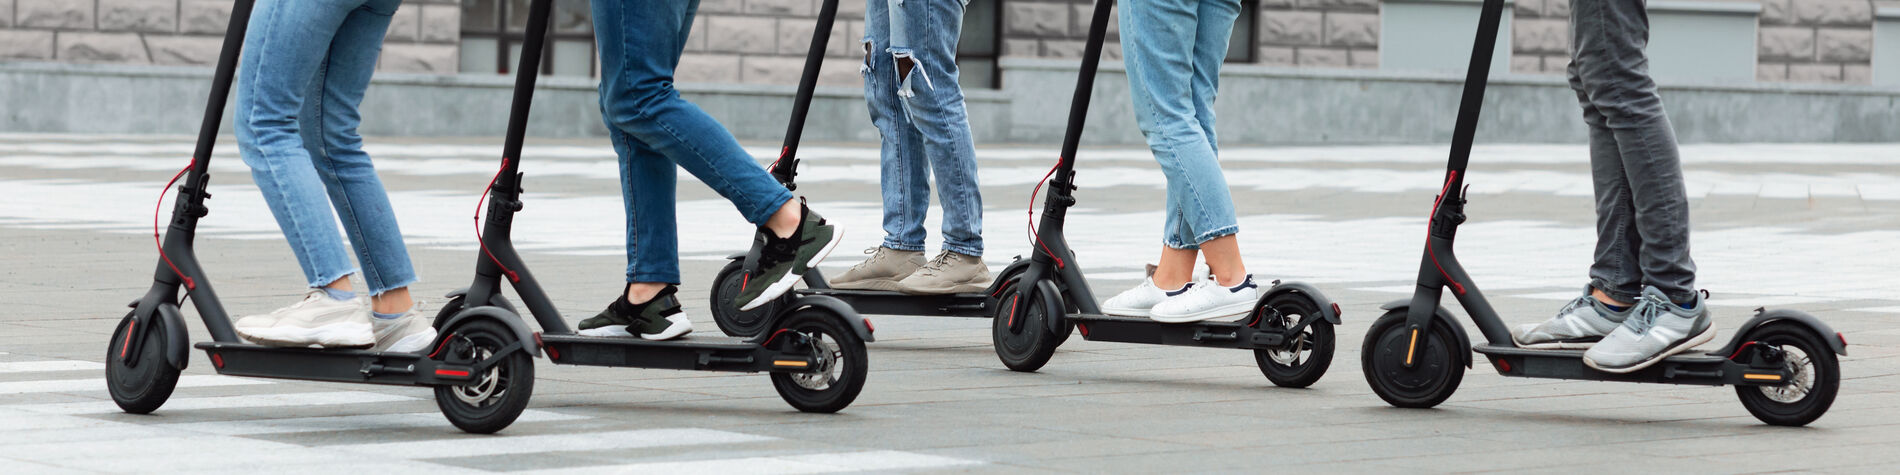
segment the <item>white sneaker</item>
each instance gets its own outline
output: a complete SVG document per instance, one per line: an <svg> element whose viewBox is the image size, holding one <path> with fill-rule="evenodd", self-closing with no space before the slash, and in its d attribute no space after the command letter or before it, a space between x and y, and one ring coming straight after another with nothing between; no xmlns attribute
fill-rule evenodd
<svg viewBox="0 0 1900 475"><path fill-rule="evenodd" d="M1233 287L1222 286L1211 279L1189 287L1183 292L1171 295L1150 309L1150 318L1158 322L1169 323L1188 323L1244 315L1250 311L1258 300L1259 290L1250 273L1244 279L1242 283Z"/></svg>
<svg viewBox="0 0 1900 475"><path fill-rule="evenodd" d="M1185 284L1182 288L1173 290L1165 290L1155 286L1151 276L1137 286L1121 293L1103 302L1101 308L1104 314L1120 316L1141 317L1149 316L1151 309L1166 299L1171 295L1183 293L1194 287L1195 283Z"/></svg>
<svg viewBox="0 0 1900 475"><path fill-rule="evenodd" d="M422 316L423 301L417 300L412 305L410 309L401 316L394 319L372 318L372 324L376 342L373 351L388 352L417 353L429 349L429 345L436 339L437 333L429 320Z"/></svg>
<svg viewBox="0 0 1900 475"><path fill-rule="evenodd" d="M322 289L313 289L299 302L264 315L245 316L234 322L234 329L239 335L260 345L288 347L304 347L315 346L327 348L370 347L377 342L372 326L368 301L360 297L348 300L334 300Z"/></svg>

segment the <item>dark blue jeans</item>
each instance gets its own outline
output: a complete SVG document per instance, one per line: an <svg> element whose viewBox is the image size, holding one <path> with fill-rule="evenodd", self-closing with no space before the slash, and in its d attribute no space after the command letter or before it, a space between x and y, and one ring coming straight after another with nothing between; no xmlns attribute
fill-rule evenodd
<svg viewBox="0 0 1900 475"><path fill-rule="evenodd" d="M600 103L603 117L619 159L623 196L627 210L628 282L680 283L676 202L676 166L686 170L733 203L748 222L762 225L793 195L762 169L723 126L678 94L672 77L686 43L698 1L642 1L594 0L591 8L601 59Z"/></svg>

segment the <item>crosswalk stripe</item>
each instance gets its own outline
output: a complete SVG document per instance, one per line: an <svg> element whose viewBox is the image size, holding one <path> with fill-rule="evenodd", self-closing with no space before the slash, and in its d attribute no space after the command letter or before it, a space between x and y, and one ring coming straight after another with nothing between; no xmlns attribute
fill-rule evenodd
<svg viewBox="0 0 1900 475"><path fill-rule="evenodd" d="M418 398L361 391L340 391L336 392L296 393L207 397L172 398L160 408L159 412L172 411L266 407L299 407L321 405L335 405L410 401ZM88 401L90 402L30 404L0 406L28 412L47 414L98 414L121 412L120 408L112 401Z"/></svg>
<svg viewBox="0 0 1900 475"><path fill-rule="evenodd" d="M584 471L598 473L710 474L744 473L756 475L805 474L868 471L908 470L976 465L983 463L977 461L899 451L869 451L863 452L826 453L791 456L757 457L671 462L656 462L578 468ZM571 473L574 468L515 472L515 474L540 474Z"/></svg>
<svg viewBox="0 0 1900 475"><path fill-rule="evenodd" d="M437 413L407 413L403 414L380 414L251 420L198 422L156 425L152 427L202 433L233 436L328 431L380 430L441 427L447 424L443 416ZM540 410L526 410L515 420L516 424L525 423L587 419L587 417Z"/></svg>
<svg viewBox="0 0 1900 475"><path fill-rule="evenodd" d="M0 382L0 395L35 393L105 391L108 387L105 378ZM176 387L181 388L255 385L274 384L269 381L213 375L188 375L179 377Z"/></svg>
<svg viewBox="0 0 1900 475"><path fill-rule="evenodd" d="M460 437L438 440L331 446L327 448L343 451L415 459L531 453L555 451L584 451L753 442L775 440L771 437L696 428L670 428L578 434L553 434L503 437Z"/></svg>
<svg viewBox="0 0 1900 475"><path fill-rule="evenodd" d="M60 371L103 370L104 364L94 362L70 360L48 360L44 361L0 362L0 373L47 372ZM0 355L7 354L0 351Z"/></svg>

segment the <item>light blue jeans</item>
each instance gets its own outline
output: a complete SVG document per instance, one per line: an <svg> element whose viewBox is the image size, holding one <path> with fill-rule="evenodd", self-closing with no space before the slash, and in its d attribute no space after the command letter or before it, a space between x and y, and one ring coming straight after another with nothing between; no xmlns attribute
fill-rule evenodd
<svg viewBox="0 0 1900 475"><path fill-rule="evenodd" d="M361 119L358 109L373 73L385 33L401 0L259 0L249 23L236 86L235 131L243 158L312 287L320 287L361 271L372 295L407 286L417 280L390 202L356 131ZM353 266L337 227L339 217L362 268Z"/></svg>
<svg viewBox="0 0 1900 475"><path fill-rule="evenodd" d="M601 60L600 108L620 163L621 185L627 212L628 282L680 284L676 203L677 169L683 168L734 204L747 221L761 226L794 195L767 173L721 124L678 94L672 76L685 48L698 0L669 1L663 0L596 0L590 3Z"/></svg>
<svg viewBox="0 0 1900 475"><path fill-rule="evenodd" d="M1173 249L1198 249L1201 243L1238 232L1237 219L1228 186L1218 162L1213 104L1218 86L1218 73L1226 54L1230 35L1241 6L1241 0L1123 0L1118 25L1137 122L1167 180L1164 244Z"/></svg>
<svg viewBox="0 0 1900 475"><path fill-rule="evenodd" d="M867 0L864 46L866 54L861 69L870 116L882 139L881 157L884 247L907 251L924 251L926 235L923 225L930 204L928 171L934 172L944 216L942 227L943 249L971 256L982 256L982 202L977 180L974 146L963 95L959 85L955 55L966 2L959 0ZM899 64L909 61L909 75L900 75Z"/></svg>

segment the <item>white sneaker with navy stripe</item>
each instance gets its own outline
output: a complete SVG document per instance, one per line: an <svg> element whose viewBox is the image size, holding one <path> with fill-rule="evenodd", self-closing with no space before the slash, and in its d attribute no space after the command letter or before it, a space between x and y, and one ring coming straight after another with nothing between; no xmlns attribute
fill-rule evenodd
<svg viewBox="0 0 1900 475"><path fill-rule="evenodd" d="M1150 310L1150 318L1158 322L1169 323L1190 323L1226 317L1237 317L1248 313L1259 298L1259 288L1250 273L1236 286L1223 286L1212 279L1189 286L1184 293L1169 296Z"/></svg>

